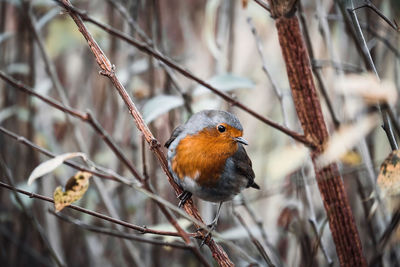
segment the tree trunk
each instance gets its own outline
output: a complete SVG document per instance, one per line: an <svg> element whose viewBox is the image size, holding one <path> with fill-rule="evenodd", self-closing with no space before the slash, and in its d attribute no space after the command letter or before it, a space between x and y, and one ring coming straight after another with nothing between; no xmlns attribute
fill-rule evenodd
<svg viewBox="0 0 400 267"><path fill-rule="evenodd" d="M315 147L312 148L311 156L313 161L316 177L325 208L329 221L329 225L331 230L337 253L341 266L366 266L366 262L362 252L361 244L358 232L356 226L338 169L337 164L331 164L321 170L314 162L323 149L323 145L328 141L328 132L324 120L320 104L314 84L310 63L306 47L303 41L298 19L294 14L294 1L276 1L270 0L271 15L276 19L276 25L278 32L279 40L286 65L287 72L295 106L297 113L306 137L314 141Z"/></svg>

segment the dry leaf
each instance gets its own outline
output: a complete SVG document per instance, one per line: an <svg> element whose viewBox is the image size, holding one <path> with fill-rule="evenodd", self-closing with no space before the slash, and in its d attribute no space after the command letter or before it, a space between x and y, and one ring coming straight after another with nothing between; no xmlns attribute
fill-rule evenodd
<svg viewBox="0 0 400 267"><path fill-rule="evenodd" d="M393 150L389 155L384 161L381 166L380 171L377 179L377 183L382 192L383 198L385 202L387 208L390 212L393 215L400 206L400 150ZM398 243L400 240L400 227L398 224L396 231L392 235L390 243Z"/></svg>
<svg viewBox="0 0 400 267"><path fill-rule="evenodd" d="M242 0L242 6L243 8L247 8L247 7L249 0Z"/></svg>
<svg viewBox="0 0 400 267"><path fill-rule="evenodd" d="M55 157L42 163L35 168L30 175L28 179L28 185L31 185L33 181L34 181L38 178L46 174L51 172L59 166L66 160L76 157L82 157L85 161L86 157L87 156L83 153L77 152L73 152L75 153L66 153Z"/></svg>
<svg viewBox="0 0 400 267"><path fill-rule="evenodd" d="M55 190L53 195L54 199L54 203L56 212L61 211L64 207L68 206L72 203L82 198L89 186L89 178L93 175L87 172L78 172L68 180L65 187L65 191L62 190L61 186L58 186Z"/></svg>
<svg viewBox="0 0 400 267"><path fill-rule="evenodd" d="M358 96L362 98L367 103L371 104L375 104L378 102L383 103L387 103L391 105L395 105L397 98L397 91L395 86L393 82L385 81L379 81L373 73L365 75L358 75L354 74L345 76L345 78L338 81L336 85L336 89L340 92L345 95L354 96Z"/></svg>
<svg viewBox="0 0 400 267"><path fill-rule="evenodd" d="M379 175L377 181L378 185L385 195L391 197L396 196L400 196L400 150L395 150L385 159L381 166Z"/></svg>
<svg viewBox="0 0 400 267"><path fill-rule="evenodd" d="M363 118L359 120L355 123L350 125L341 126L330 138L325 148L323 153L317 158L316 163L319 168L323 168L331 163L336 161L346 154L349 149L351 149L363 138L380 122L379 116L375 114Z"/></svg>

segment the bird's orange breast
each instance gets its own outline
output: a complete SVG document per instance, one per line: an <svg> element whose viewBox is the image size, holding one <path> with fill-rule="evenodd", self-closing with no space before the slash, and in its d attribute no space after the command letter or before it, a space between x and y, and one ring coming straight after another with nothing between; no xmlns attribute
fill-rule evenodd
<svg viewBox="0 0 400 267"><path fill-rule="evenodd" d="M212 187L218 180L224 168L227 159L237 151L238 145L232 138L218 132L215 128L207 128L194 135L189 135L182 139L180 141L177 147L175 156L172 160L172 170L177 174L180 179L187 177L194 179L199 185L207 187ZM241 131L237 130L236 135L241 136Z"/></svg>

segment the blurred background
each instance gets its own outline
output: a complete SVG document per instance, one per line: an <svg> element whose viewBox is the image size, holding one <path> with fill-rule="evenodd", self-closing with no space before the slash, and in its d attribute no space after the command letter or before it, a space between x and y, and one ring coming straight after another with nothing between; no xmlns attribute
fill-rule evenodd
<svg viewBox="0 0 400 267"><path fill-rule="evenodd" d="M307 150L292 139L225 101L210 91L127 43L87 22L88 29L115 67L116 74L132 98L156 138L162 145L168 139L173 129L187 120L192 113L205 109L222 109L236 114L242 123L245 137L249 142L247 149L261 190L246 190L231 202L224 205L217 229L221 236L217 239L237 266L268 265L251 238L256 238L275 266L335 266L339 265L324 209ZM394 233L382 248L380 240L390 221L392 202L387 204L375 186L382 163L392 150L381 124L381 116L369 116L374 102L382 100L390 103L398 124L399 105L397 99L400 81L400 46L398 32L369 8L358 9L355 13L378 75L385 82L379 85L374 74L366 74L367 69L343 17L343 8L362 6L364 1L317 1L301 0L296 13L302 17L302 30L308 31L310 55L327 127L337 137L336 152L332 157L338 161L367 260L372 265L399 266L399 234ZM195 0L188 1L129 0L72 1L77 8L87 11L90 16L147 44L203 80L223 91L258 113L295 131L302 132L294 107L274 20L262 5L265 1ZM137 169L149 178L158 196L176 205L177 199L158 162L143 139L120 96L107 78L99 74L99 68L85 40L68 14L55 1L41 0L30 1L4 0L0 2L0 70L35 91L82 112L89 110ZM108 229L145 238L181 244L180 238L145 235L71 209L66 209L55 215L53 204L21 195L0 187L0 266L201 266L196 257L187 249L154 245L97 232L92 229ZM18 135L57 155L69 152L83 152L95 164L129 179L133 176L89 124L67 114L22 91L0 79L0 126L10 132L0 131L0 181L24 190L50 197L57 186L64 186L77 169L63 165L28 186L27 181L33 169L50 158L28 145ZM94 176L86 193L75 205L141 226L167 231L174 230L156 205L144 194L126 185ZM372 1L389 20L400 17L400 1ZM205 222L212 222L217 206L194 198ZM189 221L177 215L180 224L189 231L195 231ZM214 265L209 249L205 245L200 251ZM332 108L321 94L321 86L325 89ZM81 159L73 159L76 163L85 164Z"/></svg>

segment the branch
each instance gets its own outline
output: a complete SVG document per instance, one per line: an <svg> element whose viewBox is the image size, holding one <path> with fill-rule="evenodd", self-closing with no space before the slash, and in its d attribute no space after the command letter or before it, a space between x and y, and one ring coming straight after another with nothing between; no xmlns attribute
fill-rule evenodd
<svg viewBox="0 0 400 267"><path fill-rule="evenodd" d="M125 233L123 232L96 226L87 224L80 220L74 219L61 213L57 213L49 209L49 212L60 219L64 221L75 225L81 228L92 232L99 233L125 239L132 240L140 242L147 243L155 245L175 248L184 249L191 249L190 247L184 244L174 243L161 241L153 238L144 238L137 235Z"/></svg>
<svg viewBox="0 0 400 267"><path fill-rule="evenodd" d="M14 191L13 194L15 198L21 209L24 213L27 216L28 220L37 231L45 246L46 246L49 253L59 267L64 267L65 265L64 261L60 258L55 250L52 246L46 234L36 217L34 217L31 210L27 208L18 193ZM0 156L0 168L5 176L8 183L14 186L14 179L10 171L6 165L2 156Z"/></svg>
<svg viewBox="0 0 400 267"><path fill-rule="evenodd" d="M1 126L0 127L0 132L1 132L21 143L26 145L38 151L43 154L53 158L57 156L56 155L37 145L28 140L24 137L16 134L8 130ZM70 160L69 160L62 162L65 164L74 168L78 170L87 172L101 178L122 182L131 183L127 180L124 181L120 178L118 178L112 175L103 173L104 172L99 172L83 166L74 162Z"/></svg>
<svg viewBox="0 0 400 267"><path fill-rule="evenodd" d="M257 4L269 12L271 11L269 7L266 3L261 0L254 0Z"/></svg>
<svg viewBox="0 0 400 267"><path fill-rule="evenodd" d="M336 0L339 6L345 21L346 25L354 42L356 46L358 51L362 57L367 70L374 72L378 80L380 80L379 75L377 71L368 48L358 20L357 16L352 8L348 8L346 13L346 8L341 1ZM379 109L380 109L383 121L383 128L386 134L392 150L398 149L398 145L395 138L392 130L391 121L387 112L382 109L380 104L378 104ZM353 6L353 1L351 0L350 1L351 6Z"/></svg>
<svg viewBox="0 0 400 267"><path fill-rule="evenodd" d="M393 20L393 22L384 15L375 5L368 0L363 4L359 6L352 9L354 11L365 7L370 9L372 10L380 17L392 28L398 32L400 31L400 28L397 23L396 20Z"/></svg>
<svg viewBox="0 0 400 267"><path fill-rule="evenodd" d="M70 205L66 207L72 209L73 209L86 214L120 225L137 231L143 234L153 234L165 236L175 236L179 237L181 235L177 232L174 232L157 230L139 226L120 220L116 219L100 213L93 211L74 205ZM53 199L48 197L30 192L20 189L14 187L6 183L0 182L0 187L2 187L28 196L31 198L39 199L47 202L54 203Z"/></svg>
<svg viewBox="0 0 400 267"><path fill-rule="evenodd" d="M278 99L280 103L281 110L285 127L288 127L289 123L287 112L283 103L283 96L282 92L276 83L276 82L269 71L266 63L260 38L257 33L257 31L250 17L248 17L247 21L250 27L250 28L255 40L259 56L260 56L262 63L262 69L271 83L273 90Z"/></svg>
<svg viewBox="0 0 400 267"><path fill-rule="evenodd" d="M99 177L112 180L121 183L130 187L144 194L155 201L167 207L200 227L204 229L207 227L204 223L188 215L180 209L175 205L169 202L157 195L151 192L142 186L139 186L134 183L126 178L119 175L111 170L98 166L88 160L93 167L97 170L100 170L100 172L87 168L81 166L69 160L62 163L72 167L79 170L91 173ZM31 142L24 137L16 134L0 126L0 131L8 136L13 138L18 141L50 157L55 157L56 155L37 145Z"/></svg>
<svg viewBox="0 0 400 267"><path fill-rule="evenodd" d="M314 147L314 142L303 135L288 129L285 127L259 114L225 93L217 89L201 79L197 77L187 70L181 67L149 46L148 44L138 41L122 32L96 20L89 16L87 13L76 8L59 0L54 0L62 5L67 10L70 12L71 16L74 16L80 20L86 21L94 24L109 33L131 44L141 51L154 57L170 67L176 70L186 77L195 81L234 106L236 106L241 109L250 114L259 120L291 137L297 141L302 143L307 146ZM96 60L102 70L102 75L108 76L111 80L116 79L111 63L94 40L93 38L86 33L81 31L87 40L94 41L94 43L90 42L90 46L93 52L97 54ZM81 22L80 29L85 26Z"/></svg>
<svg viewBox="0 0 400 267"><path fill-rule="evenodd" d="M259 252L267 264L267 265L271 267L275 267L267 253L260 242L259 242L251 232L241 215L234 210L233 209L233 213L240 223L245 229L249 236L252 242L256 247Z"/></svg>

